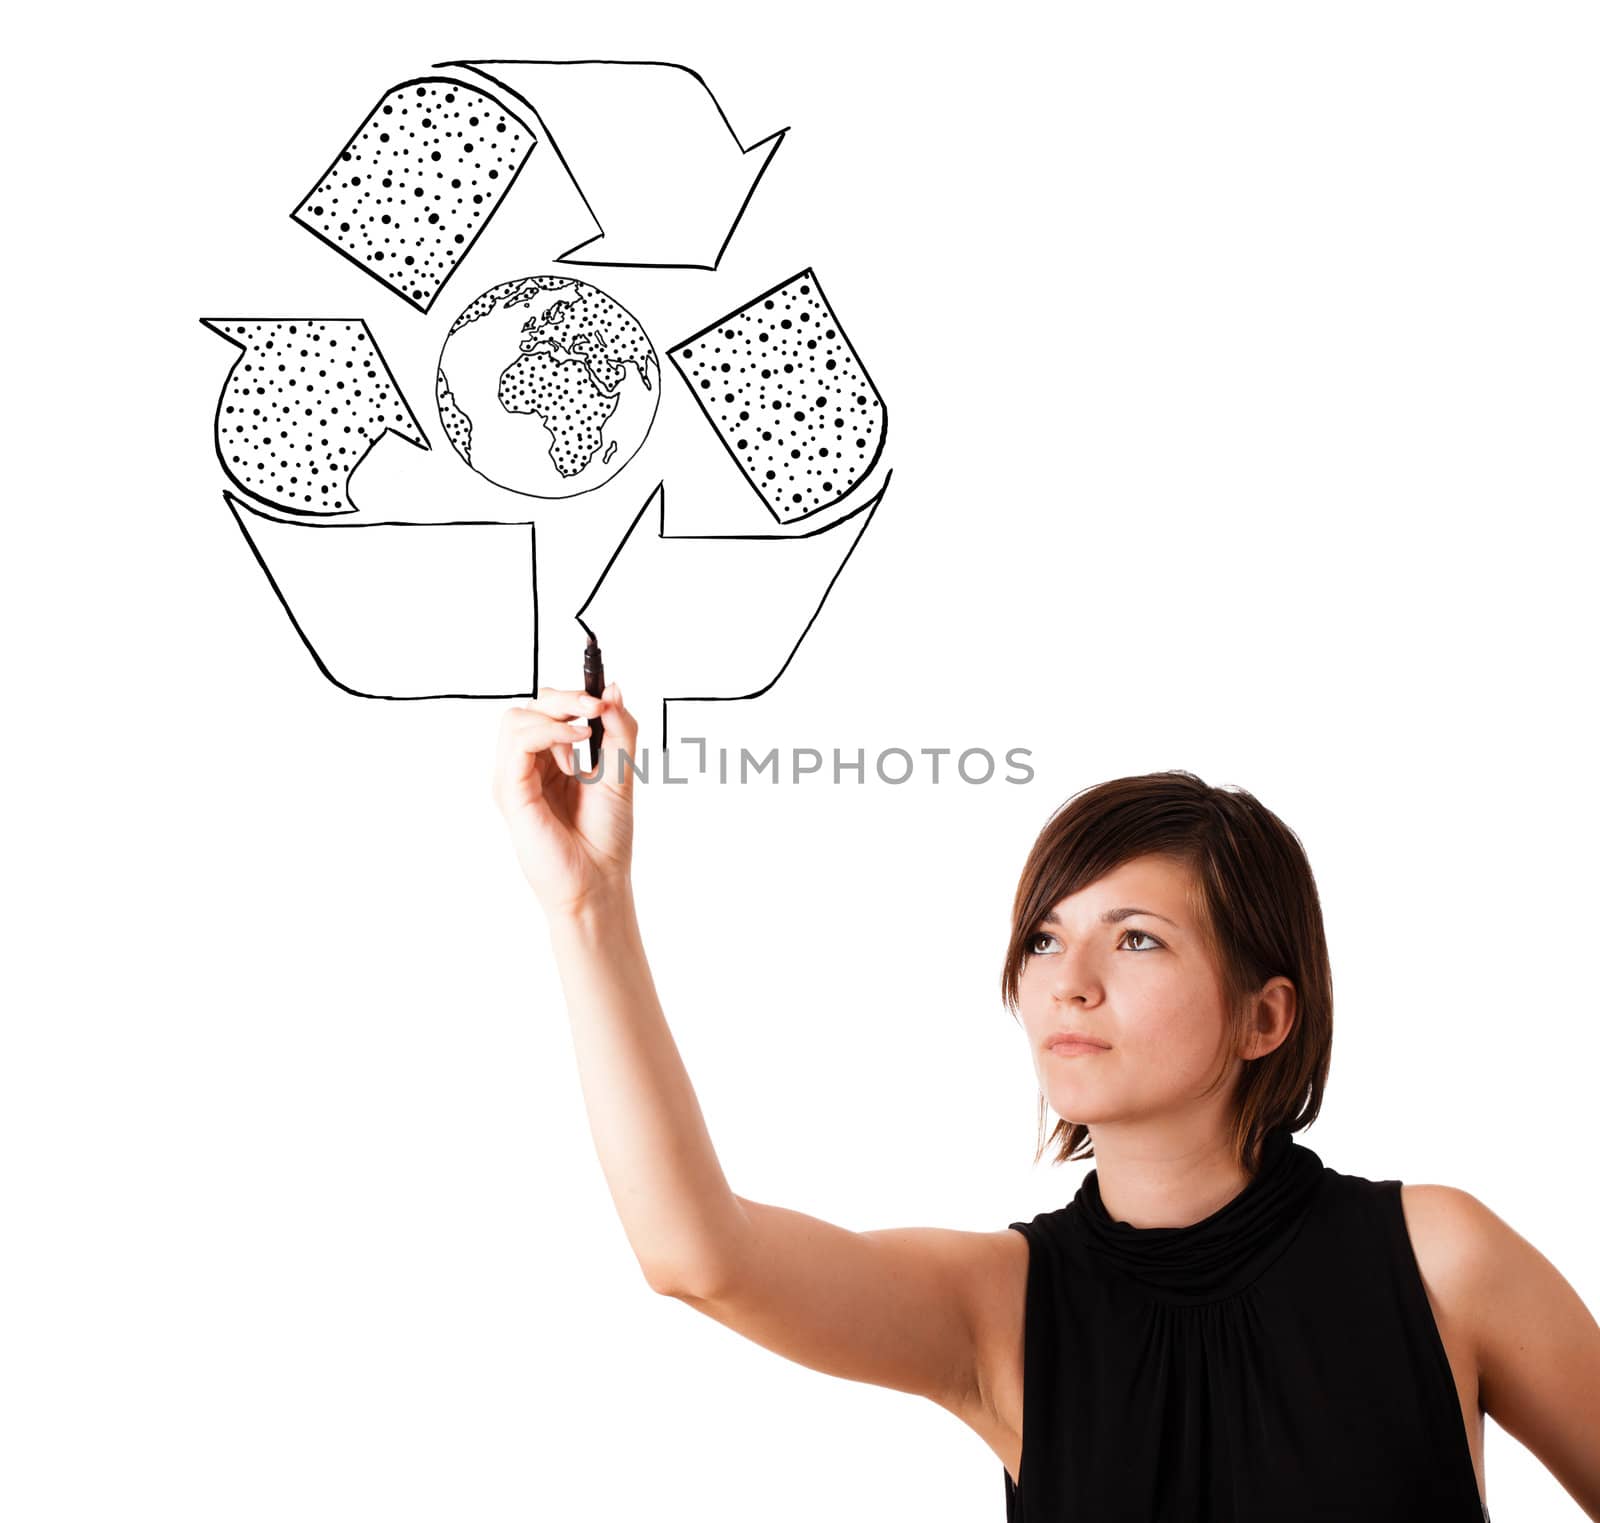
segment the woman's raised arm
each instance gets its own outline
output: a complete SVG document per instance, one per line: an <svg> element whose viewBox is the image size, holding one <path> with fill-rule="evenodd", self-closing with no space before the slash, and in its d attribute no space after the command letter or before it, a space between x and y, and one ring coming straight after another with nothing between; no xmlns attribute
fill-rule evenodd
<svg viewBox="0 0 1600 1523"><path fill-rule="evenodd" d="M614 682L599 701L580 691L541 688L536 699L504 714L492 793L510 829L515 852L545 914L566 1000L584 1101L603 1172L630 1245L652 1286L697 1279L708 1256L720 1256L742 1222L656 995L637 923L631 885L634 775L626 760L637 755L637 725ZM599 717L603 727L600 776L585 783L576 773L573 748L587 731L589 717Z"/></svg>
<svg viewBox="0 0 1600 1523"><path fill-rule="evenodd" d="M581 783L571 770L569 715L597 712L583 694L542 689L534 706L505 714L494 790L526 873L544 909L566 999L584 1101L599 1160L622 1225L647 1281L771 1349L817 1370L926 1396L969 1420L979 1401L979 1347L996 1272L1026 1275L1025 1247L1015 1235L918 1228L858 1233L782 1208L742 1200L728 1185L653 984L635 911L630 875L633 779L614 752L634 753L637 725L610 688L599 713L604 725L604 782Z"/></svg>

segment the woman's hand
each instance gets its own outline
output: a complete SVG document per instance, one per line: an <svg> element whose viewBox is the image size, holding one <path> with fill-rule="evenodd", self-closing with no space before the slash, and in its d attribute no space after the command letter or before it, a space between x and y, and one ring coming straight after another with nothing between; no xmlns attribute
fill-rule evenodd
<svg viewBox="0 0 1600 1523"><path fill-rule="evenodd" d="M599 700L583 692L541 687L527 705L510 708L503 714L492 793L508 824L518 860L545 912L552 916L573 910L603 891L626 884L631 870L633 772L620 753L636 756L637 721L622 705L620 691L613 681ZM602 720L601 776L584 783L576 772L574 744L586 738L590 715Z"/></svg>

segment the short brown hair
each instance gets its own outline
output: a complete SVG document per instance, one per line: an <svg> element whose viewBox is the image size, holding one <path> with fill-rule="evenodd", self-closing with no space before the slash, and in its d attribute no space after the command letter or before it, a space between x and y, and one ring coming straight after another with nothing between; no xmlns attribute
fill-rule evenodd
<svg viewBox="0 0 1600 1523"><path fill-rule="evenodd" d="M1289 1034L1275 1051L1245 1063L1230 1132L1237 1158L1253 1174L1266 1132L1280 1125L1297 1132L1316 1120L1329 1068L1332 1038L1332 979L1319 898L1307 855L1294 832L1245 789L1209 786L1189 771L1172 770L1111 780L1076 793L1051 816L1030 851L1014 898L1010 936L1001 983L1002 999L1016 1017L1019 979L1032 934L1043 916L1059 902L1135 857L1160 854L1188 865L1195 888L1191 908L1221 975L1229 1021L1219 1084L1246 1017L1247 998L1273 976L1287 976L1296 991L1296 1015ZM1053 1163L1094 1156L1088 1126L1062 1119L1050 1136L1061 1139ZM1037 1163L1045 1151L1045 1098L1039 1095Z"/></svg>

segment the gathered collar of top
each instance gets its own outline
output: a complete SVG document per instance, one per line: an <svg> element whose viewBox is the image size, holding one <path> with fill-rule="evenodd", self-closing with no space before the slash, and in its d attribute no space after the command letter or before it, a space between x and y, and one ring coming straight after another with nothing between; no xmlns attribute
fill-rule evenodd
<svg viewBox="0 0 1600 1523"><path fill-rule="evenodd" d="M1288 1127L1279 1126L1266 1133L1259 1169L1240 1193L1211 1215L1188 1226L1140 1228L1111 1218L1101 1199L1097 1169L1087 1174L1074 1198L1075 1212L1088 1247L1106 1268L1136 1283L1155 1299L1184 1304L1214 1301L1233 1295L1255 1280L1291 1242L1325 1174L1318 1154L1294 1141Z"/></svg>

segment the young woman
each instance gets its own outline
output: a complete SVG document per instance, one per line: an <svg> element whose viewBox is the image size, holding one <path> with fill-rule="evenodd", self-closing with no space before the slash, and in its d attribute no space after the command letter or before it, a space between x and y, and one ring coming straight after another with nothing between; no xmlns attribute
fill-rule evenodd
<svg viewBox="0 0 1600 1523"><path fill-rule="evenodd" d="M549 921L595 1143L619 1216L650 1285L809 1368L924 1396L970 1424L1003 1462L1008 1520L1360 1520L1364 1523L1486 1520L1482 1417L1487 1412L1543 1462L1590 1518L1600 1520L1600 1328L1570 1283L1530 1244L1465 1190L1340 1174L1291 1137L1317 1117L1332 1050L1331 979L1315 882L1297 837L1253 797L1176 771L1117 780L1078 794L1053 815L1029 853L1017 892L1000 992L1024 1028L1040 1087L1040 1151L1046 1102L1058 1113L1056 1161L1092 1156L1097 1163L1068 1205L990 1233L914 1228L857 1233L731 1192L653 988L630 892L635 724L613 683L602 700L553 688L504 715L494 787L520 862ZM604 724L601 780L577 777L572 747L595 714Z"/></svg>

